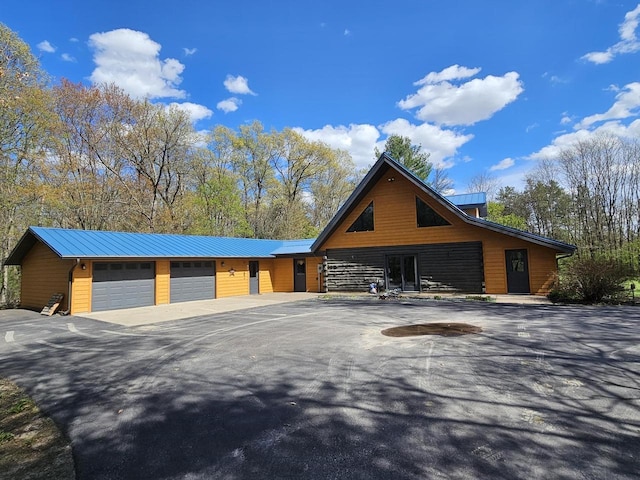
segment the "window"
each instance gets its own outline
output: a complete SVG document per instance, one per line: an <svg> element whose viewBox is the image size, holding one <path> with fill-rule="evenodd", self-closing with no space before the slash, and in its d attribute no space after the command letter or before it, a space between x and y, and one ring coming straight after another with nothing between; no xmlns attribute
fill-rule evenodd
<svg viewBox="0 0 640 480"><path fill-rule="evenodd" d="M416 197L416 201L417 223L418 227L422 227L441 226L450 225L450 223L448 222L437 213L428 205L423 201L420 198Z"/></svg>
<svg viewBox="0 0 640 480"><path fill-rule="evenodd" d="M374 231L374 215L373 202L370 202L369 204L360 215L353 223L346 232L348 232Z"/></svg>

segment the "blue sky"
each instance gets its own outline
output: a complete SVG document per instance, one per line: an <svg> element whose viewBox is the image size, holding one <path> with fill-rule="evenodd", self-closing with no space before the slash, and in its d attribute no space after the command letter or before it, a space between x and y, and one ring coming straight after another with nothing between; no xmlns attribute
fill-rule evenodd
<svg viewBox="0 0 640 480"><path fill-rule="evenodd" d="M478 0L260 1L136 1L25 0L0 6L0 20L27 42L53 79L67 78L76 82L114 82L136 97L148 96L156 102L176 103L190 112L198 130L205 131L218 123L233 128L256 119L269 128L294 127L308 137L349 151L360 168L372 164L374 147L381 148L388 134L405 135L431 153L433 162L446 167L458 193L463 192L471 176L488 171L506 185L521 187L524 175L533 168L540 157L552 157L561 148L605 130L640 139L640 2L621 0Z"/></svg>

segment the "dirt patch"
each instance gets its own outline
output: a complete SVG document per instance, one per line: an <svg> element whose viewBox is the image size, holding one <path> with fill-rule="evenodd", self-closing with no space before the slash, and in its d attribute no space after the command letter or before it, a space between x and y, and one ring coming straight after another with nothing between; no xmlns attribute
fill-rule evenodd
<svg viewBox="0 0 640 480"><path fill-rule="evenodd" d="M70 443L61 433L52 420L46 417L24 391L8 380L0 378L0 480L13 480L17 479L32 480L58 479L63 480L71 480L76 479Z"/></svg>
<svg viewBox="0 0 640 480"><path fill-rule="evenodd" d="M381 332L383 335L391 337L402 337L428 335L455 336L470 334L476 334L482 332L482 328L477 326L463 323L430 323L426 324L420 324L403 326L386 329Z"/></svg>

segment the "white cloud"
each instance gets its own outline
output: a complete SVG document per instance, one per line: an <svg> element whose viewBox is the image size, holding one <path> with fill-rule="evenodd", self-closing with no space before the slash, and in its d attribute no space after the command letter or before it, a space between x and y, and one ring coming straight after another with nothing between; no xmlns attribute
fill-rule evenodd
<svg viewBox="0 0 640 480"><path fill-rule="evenodd" d="M478 67L474 68L463 67L456 64L446 68L439 72L431 72L420 80L413 83L417 86L423 85L434 84L446 81L463 79L472 77L478 74L482 69Z"/></svg>
<svg viewBox="0 0 640 480"><path fill-rule="evenodd" d="M161 46L153 40L145 33L128 29L118 29L107 32L92 34L89 38L89 45L94 51L94 60L96 67L89 78L95 84L114 83L134 97L165 98L184 98L186 93L176 87L182 82L180 75L184 69L184 65L174 58L160 59L159 54Z"/></svg>
<svg viewBox="0 0 640 480"><path fill-rule="evenodd" d="M48 53L53 53L56 51L56 47L53 46L49 41L45 40L36 45L37 48L42 51Z"/></svg>
<svg viewBox="0 0 640 480"><path fill-rule="evenodd" d="M583 59L596 64L601 64L608 63L614 59L617 55L621 54L634 53L640 50L640 42L635 34L639 23L640 13L640 4L638 4L635 9L626 13L623 23L619 27L620 41L603 51L596 51L585 54L582 58Z"/></svg>
<svg viewBox="0 0 640 480"><path fill-rule="evenodd" d="M231 93L245 95L243 94L257 95L248 87L248 79L240 75L236 76L231 75L227 75L224 84L225 88Z"/></svg>
<svg viewBox="0 0 640 480"><path fill-rule="evenodd" d="M563 113L563 115L560 121L560 124L563 125L567 125L572 122L572 118L566 113Z"/></svg>
<svg viewBox="0 0 640 480"><path fill-rule="evenodd" d="M511 158L505 158L496 164L492 165L489 169L489 171L496 171L505 170L511 167L515 164L515 161Z"/></svg>
<svg viewBox="0 0 640 480"><path fill-rule="evenodd" d="M534 123L529 125L525 128L525 132L528 133L537 128L540 126L539 123L535 122Z"/></svg>
<svg viewBox="0 0 640 480"><path fill-rule="evenodd" d="M405 119L397 119L386 123L381 128L382 132L388 135L398 135L407 137L411 139L412 144L421 146L422 150L430 153L430 161L437 167L448 168L453 165L452 160L447 160L454 156L459 148L473 138L472 134L464 135L452 130L443 129L438 126L427 123L416 125L412 124ZM384 146L382 143L378 148L382 150Z"/></svg>
<svg viewBox="0 0 640 480"><path fill-rule="evenodd" d="M236 111L242 103L240 99L233 97L218 102L217 107L218 109L228 113Z"/></svg>
<svg viewBox="0 0 640 480"><path fill-rule="evenodd" d="M435 123L439 125L472 125L479 121L489 119L494 114L516 99L524 89L517 72L509 72L502 76L489 75L483 78L478 78L459 84L453 84L448 80L459 80L466 79L478 73L480 68L470 68L454 65L439 72L432 72L414 84L423 86L415 93L398 102L398 106L404 110L411 110L417 108L416 117L421 120Z"/></svg>
<svg viewBox="0 0 640 480"><path fill-rule="evenodd" d="M183 49L185 56L189 56L193 55L197 52L197 48L185 48L187 47L183 48Z"/></svg>
<svg viewBox="0 0 640 480"><path fill-rule="evenodd" d="M570 148L578 142L589 140L603 133L607 133L626 138L638 138L640 135L640 119L633 121L630 125L625 125L618 121L614 121L608 122L592 130L582 129L556 137L551 144L532 154L528 157L535 160L549 158L553 159L558 157L562 150Z"/></svg>
<svg viewBox="0 0 640 480"><path fill-rule="evenodd" d="M597 122L627 118L631 116L636 116L640 107L640 82L633 82L620 89L616 96L616 101L607 112L600 114L596 114L586 117L574 127L577 129L587 128Z"/></svg>
<svg viewBox="0 0 640 480"><path fill-rule="evenodd" d="M174 107L179 109L185 112L189 115L192 122L194 123L200 120L209 118L213 115L213 111L206 107L202 105L189 102L177 103L178 102L173 102L169 104L168 108Z"/></svg>
<svg viewBox="0 0 640 480"><path fill-rule="evenodd" d="M63 53L62 52L61 57L63 61L75 63L76 61L76 59L74 57L67 53Z"/></svg>
<svg viewBox="0 0 640 480"><path fill-rule="evenodd" d="M365 168L371 165L374 161L374 151L377 141L380 136L380 132L375 126L368 124L351 124L348 126L335 126L327 125L320 129L311 130L307 130L297 127L292 129L312 141L320 141L325 143L332 148L344 150L348 151L358 168Z"/></svg>

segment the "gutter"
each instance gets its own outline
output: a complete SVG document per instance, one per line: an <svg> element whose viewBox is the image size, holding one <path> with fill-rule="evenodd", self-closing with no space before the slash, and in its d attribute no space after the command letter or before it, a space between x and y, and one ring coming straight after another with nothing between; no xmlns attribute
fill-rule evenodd
<svg viewBox="0 0 640 480"><path fill-rule="evenodd" d="M60 312L61 315L69 315L71 310L72 291L73 273L75 269L80 263L80 258L76 258L76 262L71 268L68 273L68 294L67 299L68 307L66 311Z"/></svg>

